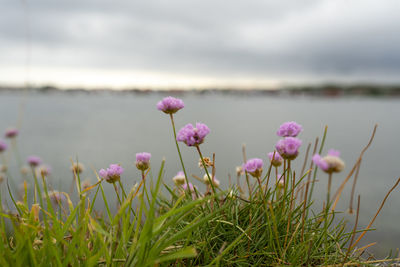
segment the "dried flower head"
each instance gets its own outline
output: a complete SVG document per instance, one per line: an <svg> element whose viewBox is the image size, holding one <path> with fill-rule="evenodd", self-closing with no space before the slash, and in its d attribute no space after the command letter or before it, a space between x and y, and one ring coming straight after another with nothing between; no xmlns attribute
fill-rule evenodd
<svg viewBox="0 0 400 267"><path fill-rule="evenodd" d="M268 155L270 161L273 166L278 167L282 165L283 161L283 159L281 155L276 151L274 152L269 152Z"/></svg>
<svg viewBox="0 0 400 267"><path fill-rule="evenodd" d="M209 157L204 157L203 159L206 166L206 167L210 167L213 166L213 163ZM199 168L202 169L204 168L203 163L200 157L198 164Z"/></svg>
<svg viewBox="0 0 400 267"><path fill-rule="evenodd" d="M173 114L177 112L179 110L183 108L184 108L184 102L180 99L169 96L165 98L157 103L157 109L167 114Z"/></svg>
<svg viewBox="0 0 400 267"><path fill-rule="evenodd" d="M345 166L345 164L341 158L340 160L340 152L332 149L328 151L328 155L322 158L319 154L315 154L312 159L315 164L325 172L328 173L339 172L343 170Z"/></svg>
<svg viewBox="0 0 400 267"><path fill-rule="evenodd" d="M70 168L73 173L78 174L82 173L85 169L84 165L81 163L76 163L74 162L71 167L72 168Z"/></svg>
<svg viewBox="0 0 400 267"><path fill-rule="evenodd" d="M150 162L151 154L147 152L136 153L136 160L135 164L138 169L142 171L144 171L148 169L150 165Z"/></svg>
<svg viewBox="0 0 400 267"><path fill-rule="evenodd" d="M258 178L262 176L261 175L263 170L263 163L262 159L258 158L254 158L247 160L247 162L243 165L243 169L253 176L254 177Z"/></svg>
<svg viewBox="0 0 400 267"><path fill-rule="evenodd" d="M0 140L0 153L1 153L7 150L8 146L7 143L6 143L2 140Z"/></svg>
<svg viewBox="0 0 400 267"><path fill-rule="evenodd" d="M18 129L14 128L10 128L6 129L5 133L5 137L8 138L15 138L18 134L19 133Z"/></svg>
<svg viewBox="0 0 400 267"><path fill-rule="evenodd" d="M295 137L286 137L286 138L279 140L276 145L276 149L281 156L282 158L292 160L296 158L299 152L300 151L298 151L302 143L301 140Z"/></svg>
<svg viewBox="0 0 400 267"><path fill-rule="evenodd" d="M186 145L191 146L196 146L201 144L204 142L204 138L208 135L210 131L206 124L200 123L196 123L196 127L195 128L192 124L188 124L184 126L184 127L180 129L177 135L177 141L179 141L184 142Z"/></svg>
<svg viewBox="0 0 400 267"><path fill-rule="evenodd" d="M4 181L6 177L5 176L4 174L0 173L0 184Z"/></svg>
<svg viewBox="0 0 400 267"><path fill-rule="evenodd" d="M186 179L185 176L184 172L183 171L179 171L172 179L175 185L181 185L185 184Z"/></svg>
<svg viewBox="0 0 400 267"><path fill-rule="evenodd" d="M29 156L27 159L27 163L32 167L36 167L42 163L42 160L37 156L36 156L32 155L34 156Z"/></svg>
<svg viewBox="0 0 400 267"><path fill-rule="evenodd" d="M49 176L51 172L51 168L49 166L45 165L43 165L39 166L36 170L37 174L36 175L40 177L45 177Z"/></svg>
<svg viewBox="0 0 400 267"><path fill-rule="evenodd" d="M220 181L215 177L213 177L212 180L213 186L218 188L220 185ZM210 183L210 181L206 173L203 177L203 180L206 185L209 185Z"/></svg>
<svg viewBox="0 0 400 267"><path fill-rule="evenodd" d="M105 169L101 169L99 172L99 176L103 179L110 183L114 183L120 180L120 177L124 171L124 169L118 164L110 164L109 168Z"/></svg>
<svg viewBox="0 0 400 267"><path fill-rule="evenodd" d="M293 121L289 121L291 122L286 122L282 124L277 132L277 135L283 137L295 137L303 130L302 126Z"/></svg>

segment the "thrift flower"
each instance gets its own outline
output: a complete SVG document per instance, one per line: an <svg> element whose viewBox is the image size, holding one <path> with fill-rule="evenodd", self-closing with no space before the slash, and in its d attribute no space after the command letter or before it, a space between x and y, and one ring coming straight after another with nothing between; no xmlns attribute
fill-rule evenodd
<svg viewBox="0 0 400 267"><path fill-rule="evenodd" d="M36 167L42 163L42 160L37 156L29 156L27 160L27 163L32 167Z"/></svg>
<svg viewBox="0 0 400 267"><path fill-rule="evenodd" d="M213 179L212 177L212 180L213 186L218 188L220 185L220 181L214 177ZM210 183L209 179L206 173L203 177L203 180L206 185L209 185Z"/></svg>
<svg viewBox="0 0 400 267"><path fill-rule="evenodd" d="M177 112L179 110L183 108L184 108L184 102L180 99L169 96L165 98L157 103L157 109L167 114L173 114Z"/></svg>
<svg viewBox="0 0 400 267"><path fill-rule="evenodd" d="M116 164L110 164L109 168L105 169L101 169L99 172L99 176L103 179L110 183L114 183L120 180L120 177L124 170L120 165Z"/></svg>
<svg viewBox="0 0 400 267"><path fill-rule="evenodd" d="M276 152L270 152L269 151L268 156L272 165L276 167L277 167L281 166L283 162L283 158L282 157L279 153L275 151Z"/></svg>
<svg viewBox="0 0 400 267"><path fill-rule="evenodd" d="M5 135L6 138L13 138L17 136L19 132L18 129L14 128L10 128L6 130Z"/></svg>
<svg viewBox="0 0 400 267"><path fill-rule="evenodd" d="M184 142L186 145L191 146L196 146L201 144L204 142L204 138L208 135L210 131L206 124L200 123L196 123L196 127L195 128L192 124L188 124L184 126L184 127L180 129L177 135L177 141L179 141Z"/></svg>
<svg viewBox="0 0 400 267"><path fill-rule="evenodd" d="M183 171L179 171L172 179L176 186L177 185L181 185L185 184L186 179L185 178L184 172Z"/></svg>
<svg viewBox="0 0 400 267"><path fill-rule="evenodd" d="M84 170L85 169L83 164L79 163L76 163L74 162L70 169L71 169L72 172L78 174L82 173Z"/></svg>
<svg viewBox="0 0 400 267"><path fill-rule="evenodd" d="M46 177L50 175L51 172L51 168L50 167L45 165L43 165L39 166L36 170L37 174L37 176L43 177Z"/></svg>
<svg viewBox="0 0 400 267"><path fill-rule="evenodd" d="M277 132L277 135L283 137L295 137L303 130L302 126L293 121L289 122L286 122L282 124Z"/></svg>
<svg viewBox="0 0 400 267"><path fill-rule="evenodd" d="M328 173L339 172L343 170L345 166L345 164L341 158L340 160L340 152L332 149L328 151L328 155L322 158L319 154L315 154L312 159L315 164L325 172Z"/></svg>
<svg viewBox="0 0 400 267"><path fill-rule="evenodd" d="M144 171L148 169L150 165L150 162L151 154L147 152L143 152L141 153L137 153L136 156L136 166L139 170Z"/></svg>
<svg viewBox="0 0 400 267"><path fill-rule="evenodd" d="M203 159L206 166L206 167L210 167L213 166L213 163L209 157L204 157ZM201 159L200 157L198 165L200 169L203 169L204 168L203 163Z"/></svg>
<svg viewBox="0 0 400 267"><path fill-rule="evenodd" d="M0 153L1 153L7 150L8 146L3 140L0 140Z"/></svg>
<svg viewBox="0 0 400 267"><path fill-rule="evenodd" d="M257 158L253 158L248 160L247 161L243 166L243 169L249 173L254 177L258 178L261 176L263 169L263 163L262 159Z"/></svg>
<svg viewBox="0 0 400 267"><path fill-rule="evenodd" d="M298 154L298 150L300 147L302 143L300 139L293 137L286 137L286 138L279 140L276 145L276 149L281 156L283 157L281 158L292 160L296 158Z"/></svg>

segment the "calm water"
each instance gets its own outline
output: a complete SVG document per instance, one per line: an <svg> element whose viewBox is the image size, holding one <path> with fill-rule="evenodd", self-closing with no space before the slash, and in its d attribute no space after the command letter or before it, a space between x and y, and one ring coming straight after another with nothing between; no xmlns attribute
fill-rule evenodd
<svg viewBox="0 0 400 267"><path fill-rule="evenodd" d="M344 173L334 176L333 186L335 190L354 164L361 150L368 140L375 123L380 124L373 144L364 157L359 177L356 193L361 195L360 226L366 226L378 208L386 193L400 174L399 146L400 126L400 99L381 99L359 98L336 99L301 97L255 97L216 95L191 95L183 96L186 107L176 115L177 128L182 127L185 123L200 121L206 123L212 131L202 146L203 154L210 155L216 153L217 175L224 185L228 184L228 173L233 175L236 166L241 164L241 144L246 143L248 157L259 157L266 158L266 153L273 150L274 144L279 138L274 134L281 123L292 119L303 125L304 131L300 136L303 141L303 155L307 144L322 134L325 124L330 125L325 148L336 148L342 152L342 157L347 165ZM97 95L75 94L34 94L26 97L26 102L22 101L23 96L19 94L1 93L0 98L0 130L17 123L19 106L25 102L18 146L22 159L31 154L40 155L53 169L52 181L53 187L68 190L71 184L72 176L69 170L70 160L78 157L80 162L84 163L87 169L83 176L95 182L95 178L90 170L92 167L97 170L111 163L121 163L126 170L123 180L132 185L139 180L139 176L133 165L136 152L147 151L153 153L152 162L155 174L163 157L167 159L165 180L168 181L180 169L168 117L156 110L155 104L163 95L121 95L101 94ZM372 233L367 234L363 244L378 241L373 250L379 257L390 248L400 247L400 213L398 207L400 200L400 190L397 189L391 196L374 225L378 230ZM190 173L202 176L202 172L197 166L198 157L194 149L182 146L184 160ZM327 175L319 173L315 196L320 200L325 199ZM351 185L349 185L341 202L341 208L347 209ZM297 166L301 165L302 160L298 160ZM350 215L348 219L351 223L353 219ZM113 188L107 187L110 194Z"/></svg>

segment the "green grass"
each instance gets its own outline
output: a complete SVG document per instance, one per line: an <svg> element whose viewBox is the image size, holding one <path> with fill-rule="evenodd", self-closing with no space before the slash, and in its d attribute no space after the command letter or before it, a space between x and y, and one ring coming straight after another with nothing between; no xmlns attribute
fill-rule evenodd
<svg viewBox="0 0 400 267"><path fill-rule="evenodd" d="M82 188L79 173L74 172L78 197L74 198L64 192L59 202L54 202L54 194L48 191L46 177L39 177L32 171L35 186L30 193L36 195L36 201L29 201L27 186L22 199L17 199L6 182L8 191L14 206L9 212L0 206L0 266L283 266L301 266L374 264L362 258L363 248L357 248L358 242L371 227L373 222L365 229L358 230L356 224L351 232L335 207L343 188L361 162L362 157L369 144L363 151L345 181L331 200L320 210L314 209L312 196L317 169L305 159L305 166L310 166L301 176L287 163L282 173L285 179L284 187L277 186L275 168L268 166L260 180L238 173L238 180L245 181L243 188L236 184L224 190L210 186L204 195L197 188L194 194L177 186L172 188L164 177L164 160L159 168L157 177L153 182L145 172L143 181L125 192L123 177L120 182L112 185L106 183L96 175L98 182L87 189ZM104 192L103 186L115 186L116 195L108 198L118 198L118 209L112 209ZM100 201L105 208L101 213L93 208ZM215 166L212 161L212 169L207 175L208 179L214 176ZM322 151L324 142L319 147L315 146L314 151ZM204 168L205 163L198 147ZM178 143L176 145L181 159ZM322 139L326 138L326 129Z"/></svg>

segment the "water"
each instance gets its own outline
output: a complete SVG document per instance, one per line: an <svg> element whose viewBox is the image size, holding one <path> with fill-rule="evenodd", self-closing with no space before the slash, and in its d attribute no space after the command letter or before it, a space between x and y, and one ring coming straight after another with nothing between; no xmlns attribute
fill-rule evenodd
<svg viewBox="0 0 400 267"><path fill-rule="evenodd" d="M334 191L344 179L357 159L360 152L368 141L375 123L379 124L375 140L363 159L356 192L361 195L360 226L366 226L377 210L386 193L400 175L399 153L400 119L400 99L344 98L280 97L276 96L233 96L218 94L201 95L189 94L182 97L186 105L185 109L176 114L177 129L188 123L205 122L212 130L201 147L205 156L216 153L217 176L225 187L228 183L228 174L234 175L236 166L242 163L241 146L246 143L248 157L260 157L266 159L266 153L272 150L278 138L274 133L282 122L294 120L303 125L305 131L299 136L303 141L302 151L304 155L307 144L322 134L325 125L329 125L326 147L340 150L347 165L344 172L334 176L333 185ZM82 179L96 180L91 168L99 169L113 163L120 163L126 170L122 180L131 186L141 178L134 166L136 152L147 151L152 153L153 174L156 175L162 158L166 158L165 180L171 183L170 179L180 168L168 116L156 110L155 104L164 95L156 94L142 95L90 94L30 94L24 99L23 94L1 93L0 98L0 130L17 123L20 104L25 103L18 146L22 158L32 154L40 155L52 168L51 184L58 189L69 190L71 182L70 161L78 159L87 166ZM398 222L400 215L396 204L400 202L400 193L398 189L392 194L374 225L378 230L367 234L362 244L378 242L371 250L378 256L384 256L390 248L400 247L400 229ZM202 177L203 173L197 166L198 158L195 149L181 145L181 149L189 173ZM319 173L315 194L318 200L325 199L327 175ZM347 210L351 184L349 184L343 194L339 207ZM296 167L300 168L303 160L297 160ZM106 186L108 193L112 193L112 186ZM350 223L354 217L346 215ZM14 177L16 183L21 181ZM315 206L320 206L320 201Z"/></svg>

